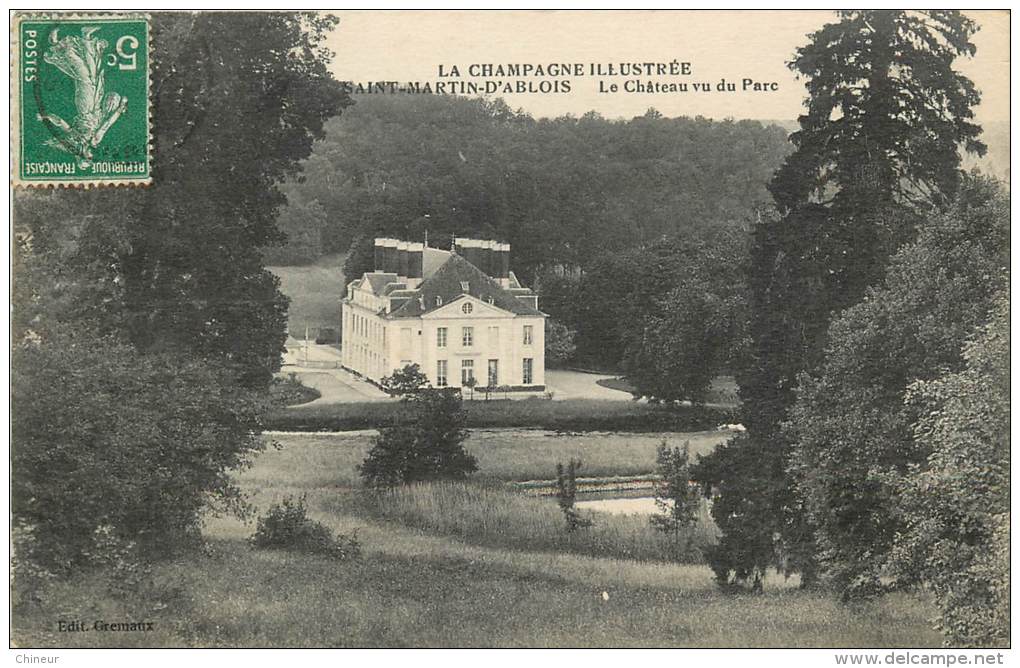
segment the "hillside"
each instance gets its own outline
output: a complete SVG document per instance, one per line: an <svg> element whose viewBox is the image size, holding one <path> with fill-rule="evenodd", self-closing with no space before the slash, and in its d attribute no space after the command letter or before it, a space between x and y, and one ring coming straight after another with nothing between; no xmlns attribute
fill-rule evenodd
<svg viewBox="0 0 1020 668"><path fill-rule="evenodd" d="M421 240L426 229L434 245L447 245L451 235L499 239L513 245L517 275L528 283L535 269L544 265L585 265L608 249L630 248L668 235L701 236L719 228L732 229L743 227L757 206L769 200L765 185L790 149L784 129L752 121L714 120L698 117L665 118L653 110L627 121L607 119L593 112L581 116L539 120L510 109L501 101L448 97L386 95L361 97L355 106L327 124L325 139L317 142L300 178L283 185L289 200L278 221L295 246L277 257L314 256L316 243L323 254L351 251L350 275L364 270L365 247L375 235Z"/></svg>
<svg viewBox="0 0 1020 668"><path fill-rule="evenodd" d="M339 300L344 294L346 283L342 268L346 257L343 253L319 257L314 263L301 266L269 266L269 270L280 279L282 292L290 298L289 317L289 332L296 338L303 338L306 325L311 330L324 327L339 329Z"/></svg>

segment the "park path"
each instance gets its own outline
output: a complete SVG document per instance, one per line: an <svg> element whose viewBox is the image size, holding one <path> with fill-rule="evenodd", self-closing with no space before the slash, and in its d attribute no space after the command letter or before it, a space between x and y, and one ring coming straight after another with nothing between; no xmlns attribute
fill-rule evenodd
<svg viewBox="0 0 1020 668"><path fill-rule="evenodd" d="M615 376L569 370L555 369L547 369L545 373L547 391L553 392L553 400L582 399L588 399L622 401L633 401L631 393L601 386L598 381L614 378Z"/></svg>
<svg viewBox="0 0 1020 668"><path fill-rule="evenodd" d="M356 376L347 370L340 368L341 355L340 350L332 346L304 342L288 338L281 372L286 375L293 373L305 385L318 391L321 396L313 401L300 405L303 407L343 403L392 400L392 398L376 386Z"/></svg>
<svg viewBox="0 0 1020 668"><path fill-rule="evenodd" d="M288 337L282 368L283 373L295 373L304 384L319 391L323 396L303 406L351 402L385 400L391 398L377 387L340 367L341 355L340 350L333 346L301 341ZM598 381L614 377L609 375L558 369L546 369L546 390L552 392L554 400L585 399L620 401L632 401L631 393L601 386Z"/></svg>

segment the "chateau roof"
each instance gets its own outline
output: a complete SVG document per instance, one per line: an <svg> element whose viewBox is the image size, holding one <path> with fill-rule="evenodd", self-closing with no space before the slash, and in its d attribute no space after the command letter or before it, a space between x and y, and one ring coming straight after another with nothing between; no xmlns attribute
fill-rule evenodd
<svg viewBox="0 0 1020 668"><path fill-rule="evenodd" d="M448 304L465 293L487 303L490 299L493 306L518 315L543 316L542 312L520 300L464 258L456 254L451 254L449 258L412 293L418 298L412 298L388 315L392 318L418 317L423 314L441 307L436 305L436 296L441 297L441 304ZM468 285L468 291L463 290L463 283Z"/></svg>
<svg viewBox="0 0 1020 668"><path fill-rule="evenodd" d="M375 272L369 272L364 274L364 279L368 280L372 292L377 295L382 295L384 289L388 284L398 282L398 277L395 273Z"/></svg>

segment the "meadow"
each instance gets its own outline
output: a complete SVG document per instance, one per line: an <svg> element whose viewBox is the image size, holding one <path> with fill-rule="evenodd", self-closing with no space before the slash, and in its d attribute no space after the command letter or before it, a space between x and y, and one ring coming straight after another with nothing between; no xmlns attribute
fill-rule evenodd
<svg viewBox="0 0 1020 668"><path fill-rule="evenodd" d="M566 463L571 457L583 461L581 472L584 476L640 475L654 472L657 447L664 442L671 447L688 444L692 458L707 453L731 436L728 432L663 432L628 434L591 432L569 434L539 430L495 429L491 430L472 430L464 446L478 461L479 470L473 477L480 480L507 481L548 480L555 478L556 463ZM279 488L284 481L303 481L310 489L327 485L354 486L359 484L356 469L371 447L375 431L364 431L321 434L273 434L265 437L277 445L261 453L257 467L243 474L243 480L260 489Z"/></svg>
<svg viewBox="0 0 1020 668"><path fill-rule="evenodd" d="M337 532L356 533L364 550L360 560L340 563L309 554L253 549L245 542L254 526L230 517L209 517L205 529L209 550L154 567L152 592L124 599L111 598L99 578L85 575L50 587L39 604L15 616L12 637L16 646L384 647L826 647L939 646L940 640L927 621L934 610L924 596L903 592L868 602L845 606L826 593L801 591L796 580L770 574L761 595L722 593L705 565L658 561L649 553L624 559L610 554L579 554L583 539L558 538L556 501L515 495L500 482L527 477L504 460L513 452L514 438L490 449L485 442L491 435L475 435L467 446L492 468L488 477L469 485L428 485L400 491L389 498L367 499L358 488L352 466L368 442L369 433L343 436L277 436L278 448L268 448L237 480L261 512L287 494L305 496L311 515ZM520 444L536 471L575 448L592 457L600 446L606 446L605 464L654 451L655 436L624 445L627 435L616 435L618 444L550 436L546 443ZM154 621L154 631L144 634L57 633L57 619L140 619ZM598 530L618 541L657 540L643 517L634 522L593 512ZM697 433L673 436L699 444ZM597 550L598 541L591 539L585 549Z"/></svg>
<svg viewBox="0 0 1020 668"><path fill-rule="evenodd" d="M339 299L345 294L346 282L342 269L347 254L325 255L308 266L272 266L267 269L280 279L280 290L291 300L288 311L289 331L296 338L303 338L306 325L314 333L314 329L326 327L338 329L340 321L339 308Z"/></svg>

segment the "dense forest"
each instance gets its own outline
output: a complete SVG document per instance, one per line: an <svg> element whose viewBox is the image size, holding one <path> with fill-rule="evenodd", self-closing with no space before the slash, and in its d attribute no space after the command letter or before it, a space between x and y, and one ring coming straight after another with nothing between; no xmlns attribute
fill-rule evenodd
<svg viewBox="0 0 1020 668"><path fill-rule="evenodd" d="M323 253L352 251L346 275L356 275L365 269L364 245L374 236L382 234L421 240L426 230L435 245L448 243L450 234L494 237L512 244L514 270L529 283L541 267L587 268L607 249L625 249L670 236L700 236L706 229L743 226L755 206L767 200L766 182L789 150L786 130L752 121L714 121L703 118L664 118L654 110L628 121L611 121L591 112L578 118L536 119L512 110L502 102L441 96L383 95L360 97L349 111L327 123L325 139L317 143L300 179L286 184L289 204L281 213L279 224L290 238L289 245L274 251L270 264L307 264Z"/></svg>

